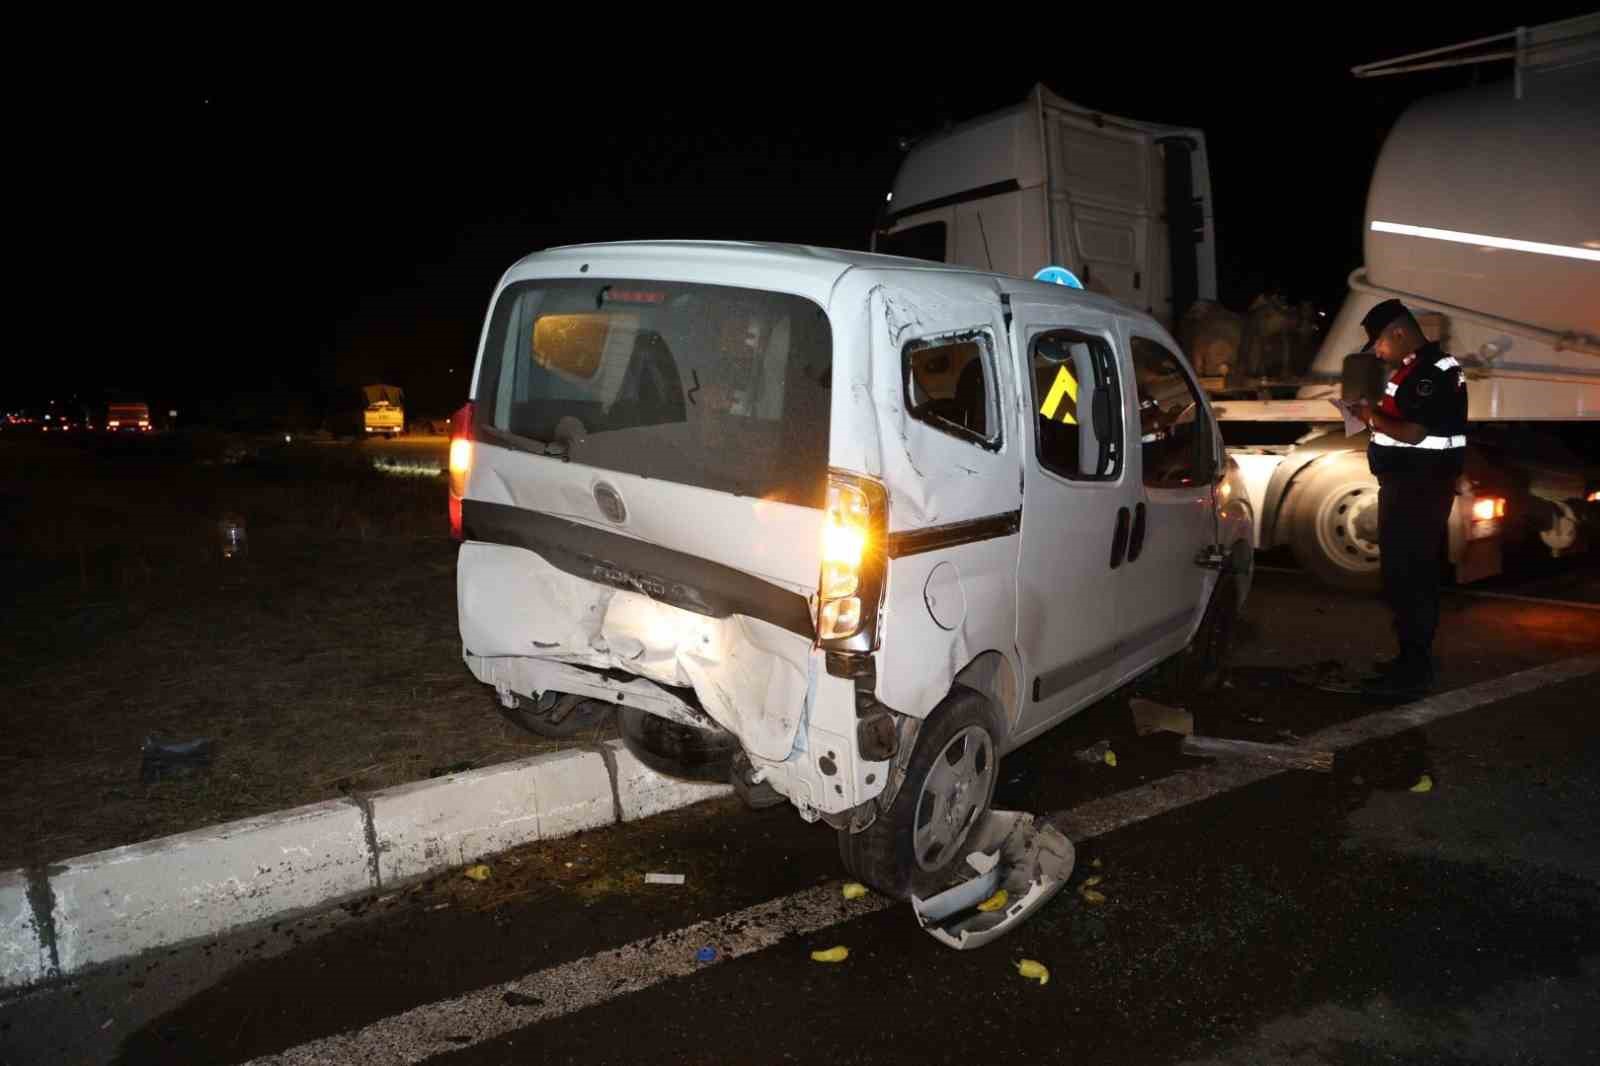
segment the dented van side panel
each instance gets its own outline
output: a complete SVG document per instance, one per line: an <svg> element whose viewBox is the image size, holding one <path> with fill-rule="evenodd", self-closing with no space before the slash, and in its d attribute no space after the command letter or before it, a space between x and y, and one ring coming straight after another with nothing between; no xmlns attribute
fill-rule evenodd
<svg viewBox="0 0 1600 1066"><path fill-rule="evenodd" d="M997 651L1014 664L1015 577L1021 496L1020 457L1022 453L1015 372L1002 304L990 280L948 274L920 277L914 290L903 279L886 274L870 298L871 384L879 414L884 483L889 493L889 560L876 688L877 700L899 713L924 718L945 698L960 670L984 651ZM986 351L985 368L997 423L996 440L981 443L947 432L908 411L904 351L909 342L981 334Z"/></svg>

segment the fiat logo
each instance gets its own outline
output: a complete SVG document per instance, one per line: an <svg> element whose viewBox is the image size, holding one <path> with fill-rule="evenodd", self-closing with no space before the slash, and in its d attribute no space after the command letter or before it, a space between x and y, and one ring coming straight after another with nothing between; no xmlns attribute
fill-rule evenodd
<svg viewBox="0 0 1600 1066"><path fill-rule="evenodd" d="M597 506L604 517L615 524L625 522L627 511L620 496L611 485L601 482L594 487L593 493Z"/></svg>

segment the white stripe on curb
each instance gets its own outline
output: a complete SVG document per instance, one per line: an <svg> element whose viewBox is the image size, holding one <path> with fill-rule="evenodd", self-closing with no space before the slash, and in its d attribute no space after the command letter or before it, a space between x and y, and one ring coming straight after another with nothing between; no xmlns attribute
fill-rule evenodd
<svg viewBox="0 0 1600 1066"><path fill-rule="evenodd" d="M494 766L435 781L414 782L378 792L370 797L380 885L384 887L446 867L459 865L536 840L557 837L610 824L616 820L608 770L600 753L572 750Z"/></svg>
<svg viewBox="0 0 1600 1066"><path fill-rule="evenodd" d="M0 989L12 984L23 985L42 980L50 974L52 966L50 951L41 938L33 901L29 897L29 880L23 870L0 872Z"/></svg>
<svg viewBox="0 0 1600 1066"><path fill-rule="evenodd" d="M48 919L42 923L26 870L0 871L0 990L19 988L157 948L218 935L239 927L391 887L518 846L656 814L731 793L729 786L690 783L664 776L642 765L616 740L599 750L569 750L392 788L365 797L315 804L68 859L50 868Z"/></svg>
<svg viewBox="0 0 1600 1066"><path fill-rule="evenodd" d="M799 892L456 997L425 1004L351 1031L315 1040L248 1061L244 1066L313 1066L333 1062L419 1063L434 1055L457 1051L526 1027L591 1007L774 945L787 938L805 935L888 908L893 902L877 894L846 903L836 882ZM1600 655L1555 662L1321 730L1304 740L1305 746L1336 750L1395 734L1473 709L1600 671ZM1289 771L1215 763L1048 816L1078 843ZM703 945L717 948L717 959L702 964L694 954Z"/></svg>
<svg viewBox="0 0 1600 1066"><path fill-rule="evenodd" d="M82 856L52 868L49 883L54 896L53 923L59 966L63 974L179 941L211 936L235 927L371 889L362 812L352 802L332 801Z"/></svg>

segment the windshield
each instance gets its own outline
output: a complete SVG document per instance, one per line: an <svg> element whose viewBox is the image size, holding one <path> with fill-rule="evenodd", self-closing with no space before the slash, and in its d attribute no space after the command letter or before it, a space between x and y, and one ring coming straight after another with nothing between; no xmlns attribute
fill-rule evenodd
<svg viewBox="0 0 1600 1066"><path fill-rule="evenodd" d="M530 281L506 288L492 313L478 395L479 423L508 437L504 443L610 470L819 508L825 503L831 380L831 328L821 308L798 296L723 286L614 279Z"/></svg>

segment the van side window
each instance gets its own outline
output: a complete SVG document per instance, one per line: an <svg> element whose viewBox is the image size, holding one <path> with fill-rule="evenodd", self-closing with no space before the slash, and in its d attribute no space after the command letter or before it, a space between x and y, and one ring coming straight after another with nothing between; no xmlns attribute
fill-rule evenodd
<svg viewBox="0 0 1600 1066"><path fill-rule="evenodd" d="M1180 487L1209 482L1214 471L1213 436L1200 396L1177 356L1155 341L1134 336L1131 347L1136 376L1144 484L1153 487Z"/></svg>
<svg viewBox="0 0 1600 1066"><path fill-rule="evenodd" d="M908 342L903 351L907 411L913 417L954 436L964 438L992 450L999 448L1000 430L994 384L992 342L987 332L977 331Z"/></svg>
<svg viewBox="0 0 1600 1066"><path fill-rule="evenodd" d="M1032 406L1036 416L1038 458L1041 466L1065 478L1083 481L1116 479L1120 474L1122 462L1121 404L1115 355L1110 343L1104 337L1069 329L1055 329L1034 336L1030 346L1033 391Z"/></svg>

